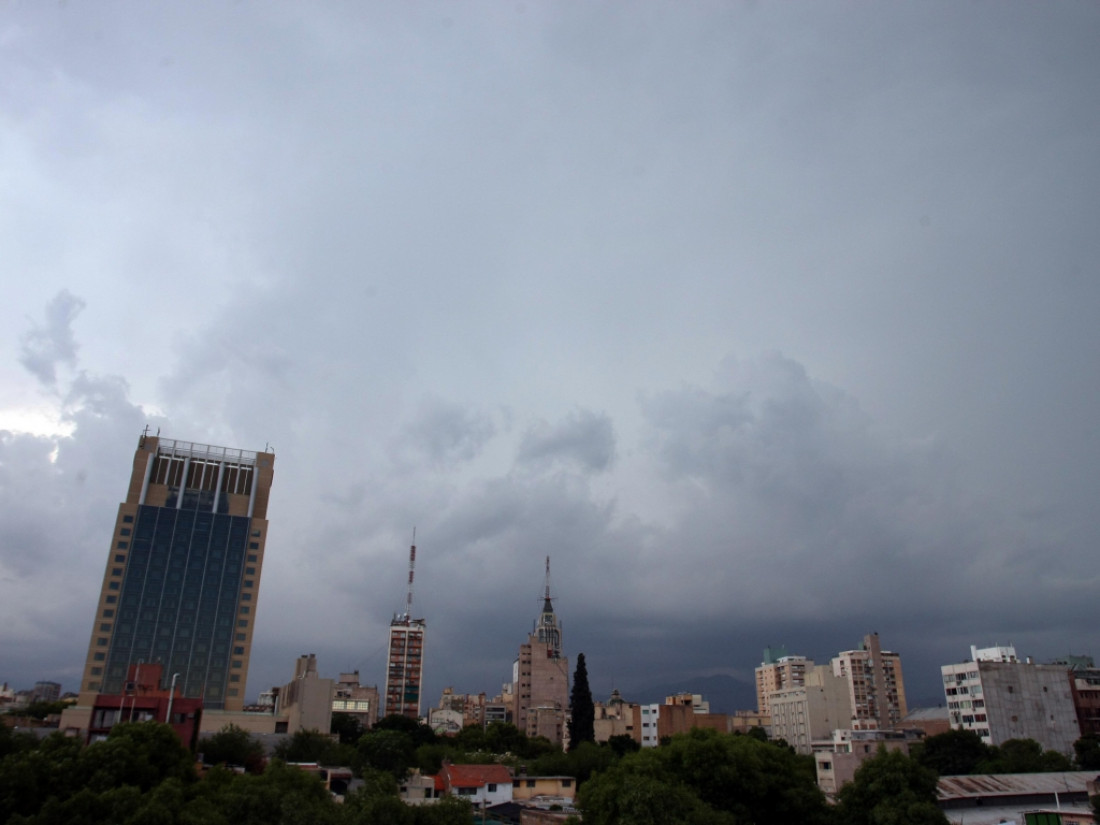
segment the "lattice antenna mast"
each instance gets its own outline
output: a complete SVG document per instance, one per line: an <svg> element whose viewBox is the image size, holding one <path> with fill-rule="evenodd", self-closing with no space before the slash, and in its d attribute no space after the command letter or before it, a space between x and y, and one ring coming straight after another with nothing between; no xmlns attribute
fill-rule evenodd
<svg viewBox="0 0 1100 825"><path fill-rule="evenodd" d="M406 603L405 620L410 621L412 617L413 590L416 550L415 537L416 529L414 526L413 532L412 543L410 547L407 599Z"/></svg>
<svg viewBox="0 0 1100 825"><path fill-rule="evenodd" d="M544 599L549 602L551 598L550 593L550 558L548 555L546 558L545 587L545 594Z"/></svg>

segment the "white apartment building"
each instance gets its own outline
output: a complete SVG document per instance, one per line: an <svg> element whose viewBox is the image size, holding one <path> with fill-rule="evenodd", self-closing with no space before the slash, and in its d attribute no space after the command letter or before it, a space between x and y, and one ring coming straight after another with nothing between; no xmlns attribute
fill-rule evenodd
<svg viewBox="0 0 1100 825"><path fill-rule="evenodd" d="M970 730L978 734L987 745L999 745L1010 739L1029 738L1038 742L1045 748L1072 755L1074 742L1080 735L1069 673L1065 666L1020 662L1012 645L979 649L971 646L971 661L941 666L950 723L956 729Z"/></svg>

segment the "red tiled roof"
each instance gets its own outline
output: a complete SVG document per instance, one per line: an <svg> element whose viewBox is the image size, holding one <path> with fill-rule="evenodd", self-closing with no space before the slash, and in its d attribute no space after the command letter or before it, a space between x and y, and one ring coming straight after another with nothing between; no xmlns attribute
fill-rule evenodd
<svg viewBox="0 0 1100 825"><path fill-rule="evenodd" d="M441 773L444 777L445 784L451 787L481 787L490 783L511 785L512 779L511 773L505 766L497 764L467 765L457 765L450 764L444 765Z"/></svg>

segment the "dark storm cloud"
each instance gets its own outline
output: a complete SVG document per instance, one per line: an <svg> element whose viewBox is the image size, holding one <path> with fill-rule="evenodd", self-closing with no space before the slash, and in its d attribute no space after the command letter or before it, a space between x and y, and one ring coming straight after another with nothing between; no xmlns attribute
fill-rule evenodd
<svg viewBox="0 0 1100 825"><path fill-rule="evenodd" d="M522 465L527 464L541 466L566 463L585 471L596 472L607 470L613 462L615 454L615 435L611 419L606 414L580 409L553 425L543 422L532 425L524 434L519 446L517 460Z"/></svg>
<svg viewBox="0 0 1100 825"><path fill-rule="evenodd" d="M537 611L547 554L570 654L583 649L602 689L683 674L747 673L768 643L824 658L874 630L905 657L907 677L935 681L938 664L964 655L970 643L1013 640L1038 657L1098 646L1092 602L1100 448L1100 365L1096 332L1100 113L1094 6L932 3L917 9L776 4L699 6L469 5L446 15L431 6L309 8L279 3L173 7L21 5L0 26L0 83L12 106L0 107L0 246L12 289L0 316L23 362L0 363L0 378L18 422L48 397L71 434L4 436L3 525L8 526L2 605L8 680L51 677L23 654L60 640L77 672L110 528L137 435L155 407L171 417L170 437L277 452L270 532L248 694L286 680L293 656L315 649L326 673L361 662L368 681L382 677L370 658L403 600L412 527L420 544L416 604L430 622L428 688L495 689ZM58 589L88 601L35 624ZM52 306L20 339L27 310ZM71 325L81 299L79 362Z"/></svg>
<svg viewBox="0 0 1100 825"><path fill-rule="evenodd" d="M45 385L53 387L57 379L56 371L59 364L76 365L77 347L71 324L85 307L85 301L62 289L46 306L44 322L34 324L20 339L21 348L20 363Z"/></svg>

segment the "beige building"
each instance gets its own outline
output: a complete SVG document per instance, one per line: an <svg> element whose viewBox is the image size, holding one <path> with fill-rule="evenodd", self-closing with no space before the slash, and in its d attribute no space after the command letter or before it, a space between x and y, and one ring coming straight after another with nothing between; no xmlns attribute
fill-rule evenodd
<svg viewBox="0 0 1100 825"><path fill-rule="evenodd" d="M882 749L889 751L898 750L908 755L912 743L922 738L919 731L861 730L842 730L835 730L830 741L815 744L814 754L818 786L826 794L832 796L845 784L851 781L859 767L865 761L873 757Z"/></svg>
<svg viewBox="0 0 1100 825"><path fill-rule="evenodd" d="M268 525L266 517L275 455L142 435L139 439L125 500L119 505L93 625L78 703L67 723L78 727L96 694L122 694L130 666L145 663L162 664L166 680L174 674L179 696L201 699L209 710L240 710L243 705Z"/></svg>
<svg viewBox="0 0 1100 825"><path fill-rule="evenodd" d="M848 680L836 675L831 666L819 665L807 672L802 686L772 692L769 696L771 731L772 738L786 740L798 753L811 754L813 741L830 738L834 730L850 727L852 712Z"/></svg>
<svg viewBox="0 0 1100 825"><path fill-rule="evenodd" d="M634 737L634 729L635 717L634 710L636 706L626 702L622 698L620 692L616 689L612 693L607 703L594 702L594 724L595 742L600 743L609 741L613 736L624 735Z"/></svg>
<svg viewBox="0 0 1100 825"><path fill-rule="evenodd" d="M543 610L527 642L520 647L519 655L513 667L514 724L529 737L544 736L556 744L563 744L569 704L569 660L563 655L561 630L553 609L549 581L549 558L546 560L546 583Z"/></svg>
<svg viewBox="0 0 1100 825"><path fill-rule="evenodd" d="M774 649L770 647L764 650L764 661L755 670L757 709L760 714L766 715L770 713L769 696L773 692L802 686L805 682L805 672L814 667L814 662L802 656L789 656L783 648Z"/></svg>
<svg viewBox="0 0 1100 825"><path fill-rule="evenodd" d="M842 726L858 730L894 729L908 712L906 701L900 656L894 652L882 650L877 632L866 635L860 648L839 653L831 662L834 675L847 680L852 711L851 724Z"/></svg>
<svg viewBox="0 0 1100 825"><path fill-rule="evenodd" d="M377 686L361 684L359 672L355 671L348 673L341 673L335 683L331 711L351 715L366 729L373 727L378 717L379 692Z"/></svg>

